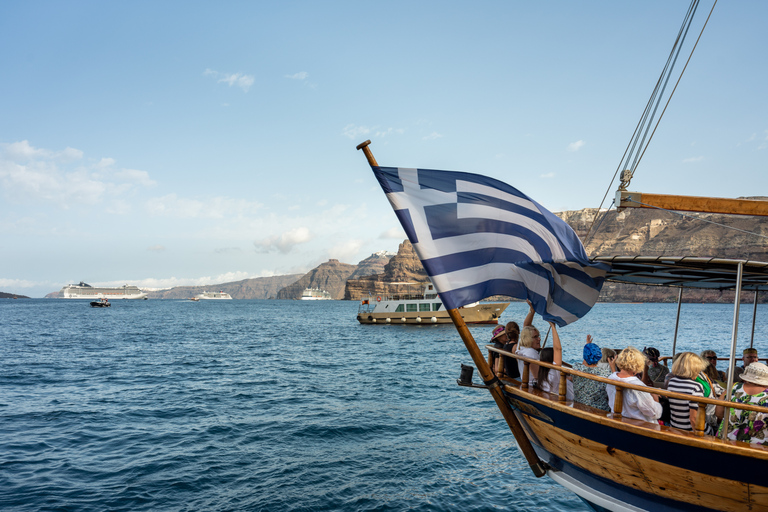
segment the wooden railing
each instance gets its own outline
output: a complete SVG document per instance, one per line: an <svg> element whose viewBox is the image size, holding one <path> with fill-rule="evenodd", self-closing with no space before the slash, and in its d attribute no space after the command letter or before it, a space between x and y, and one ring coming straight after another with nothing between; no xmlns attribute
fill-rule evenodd
<svg viewBox="0 0 768 512"><path fill-rule="evenodd" d="M670 398L675 398L695 402L699 405L693 430L696 436L704 436L706 425L706 405L711 404L725 407L725 412L723 421L727 422L730 415L729 408L734 409L768 413L768 408L747 404L697 396L665 390L660 388L630 384L621 381L613 380L588 373L582 372L563 366L556 365L525 357L487 345L488 350L506 357L510 357L524 362L524 367L521 379L522 388L527 390L529 386L530 368L531 364L559 371L560 377L558 393L558 401L566 401L567 384L566 379L567 375L576 376L615 386L617 390L615 397L613 411L613 418L621 419L623 407L623 393L625 389L636 390Z"/></svg>

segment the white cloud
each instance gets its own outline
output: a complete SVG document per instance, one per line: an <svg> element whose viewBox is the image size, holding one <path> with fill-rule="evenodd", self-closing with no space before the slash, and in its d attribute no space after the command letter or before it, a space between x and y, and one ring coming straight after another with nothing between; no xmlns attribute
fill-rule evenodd
<svg viewBox="0 0 768 512"><path fill-rule="evenodd" d="M74 206L94 206L105 202L116 203L122 197L140 187L148 187L155 184L147 172L133 169L120 169L114 167L115 161L110 158L101 158L98 162L83 161L83 152L69 147L61 151L56 151L32 147L27 140L8 144L0 144L0 187L4 195L11 201L36 201L53 204L63 209L68 209ZM115 212L125 210L120 207L114 208Z"/></svg>
<svg viewBox="0 0 768 512"><path fill-rule="evenodd" d="M540 175L541 178L549 179L554 178L555 174L554 172L551 172L547 173Z"/></svg>
<svg viewBox="0 0 768 512"><path fill-rule="evenodd" d="M371 128L363 126L357 126L353 124L349 124L343 128L343 133L344 135L351 139L358 139L366 135L371 132Z"/></svg>
<svg viewBox="0 0 768 512"><path fill-rule="evenodd" d="M164 252L166 249L166 247L162 245L155 245L148 247L147 250L153 252Z"/></svg>
<svg viewBox="0 0 768 512"><path fill-rule="evenodd" d="M685 163L692 163L701 161L705 160L705 157L701 156L697 156L699 157L692 157L684 159L683 160L682 162Z"/></svg>
<svg viewBox="0 0 768 512"><path fill-rule="evenodd" d="M310 241L315 236L305 227L297 227L285 232L280 235L276 235L254 242L254 246L262 252L269 252L276 250L283 254L287 254L296 246Z"/></svg>
<svg viewBox="0 0 768 512"><path fill-rule="evenodd" d="M260 277L244 271L225 272L215 276L205 276L193 278L179 278L175 277L163 278L148 278L135 280L119 281L89 282L92 286L106 286L111 287L122 286L126 284L138 286L141 290L159 290L171 288L178 286L211 286L219 284L243 280L255 277Z"/></svg>
<svg viewBox="0 0 768 512"><path fill-rule="evenodd" d="M216 197L204 200L181 198L173 193L160 197L152 198L145 203L145 208L151 215L181 218L197 218L220 219L227 217L253 215L261 212L263 204L242 199L235 199L224 197Z"/></svg>
<svg viewBox="0 0 768 512"><path fill-rule="evenodd" d="M332 247L328 252L330 258L333 258L343 262L348 261L352 258L357 255L363 245L362 240L348 240Z"/></svg>
<svg viewBox="0 0 768 512"><path fill-rule="evenodd" d="M286 78L297 80L304 80L308 78L309 74L307 72L301 71L303 72L299 72L292 75L285 75Z"/></svg>
<svg viewBox="0 0 768 512"><path fill-rule="evenodd" d="M575 152L580 150L585 144L584 140L579 140L577 141L569 144L567 148L567 151L571 152Z"/></svg>
<svg viewBox="0 0 768 512"><path fill-rule="evenodd" d="M443 137L443 135L436 132L432 132L432 133L424 137L423 136L423 140L434 140Z"/></svg>
<svg viewBox="0 0 768 512"><path fill-rule="evenodd" d="M217 83L227 83L230 87L235 86L239 87L245 92L247 92L253 84L255 80L254 75L247 75L243 73L220 73L214 70L206 69L203 74L205 76L209 76L217 80Z"/></svg>
<svg viewBox="0 0 768 512"><path fill-rule="evenodd" d="M394 239L403 240L407 237L405 233L402 228L398 227L393 227L381 233L378 238L381 239Z"/></svg>
<svg viewBox="0 0 768 512"><path fill-rule="evenodd" d="M10 293L9 290L32 288L41 286L50 285L50 282L35 282L26 280L16 279L12 279L0 278L0 291L4 291Z"/></svg>
<svg viewBox="0 0 768 512"><path fill-rule="evenodd" d="M395 134L398 135L402 135L405 131L406 130L400 128L396 129L389 127L391 128L389 128L385 130L379 130L375 132L375 136L381 138L391 135Z"/></svg>

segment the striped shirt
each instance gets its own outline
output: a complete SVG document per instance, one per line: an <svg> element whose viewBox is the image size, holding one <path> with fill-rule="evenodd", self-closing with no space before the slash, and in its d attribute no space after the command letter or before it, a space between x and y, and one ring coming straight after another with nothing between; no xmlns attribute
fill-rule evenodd
<svg viewBox="0 0 768 512"><path fill-rule="evenodd" d="M669 400L671 416L671 426L680 430L693 431L689 413L690 410L698 411L698 403L692 401L670 397ZM702 385L694 380L675 376L670 379L667 389L671 391L700 397L704 396Z"/></svg>

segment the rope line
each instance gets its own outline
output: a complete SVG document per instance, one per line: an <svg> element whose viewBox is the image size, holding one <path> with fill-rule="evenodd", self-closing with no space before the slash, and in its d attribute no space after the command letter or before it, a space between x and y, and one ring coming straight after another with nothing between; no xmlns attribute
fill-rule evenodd
<svg viewBox="0 0 768 512"><path fill-rule="evenodd" d="M637 124L597 210L602 208L618 175L623 170L627 171L626 177L622 172L620 189L625 189L635 172L657 130L658 127L685 72L717 3L715 0L694 44L683 68L657 120L653 123L672 75L672 71L677 61L699 5L700 0L691 0L690 4L666 62L642 114ZM598 216L595 216L585 236L585 243L589 238L595 226Z"/></svg>

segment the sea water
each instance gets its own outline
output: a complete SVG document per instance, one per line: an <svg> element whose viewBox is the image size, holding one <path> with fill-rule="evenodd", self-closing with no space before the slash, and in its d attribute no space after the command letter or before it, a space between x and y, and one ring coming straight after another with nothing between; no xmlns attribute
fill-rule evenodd
<svg viewBox="0 0 768 512"><path fill-rule="evenodd" d="M545 478L534 478L487 390L457 387L461 364L472 363L453 325L359 325L355 301L114 301L112 308L90 308L85 300L0 300L0 509L21 511L54 510L286 511L365 510L468 511L514 510L583 511L588 509L576 496ZM665 355L671 350L676 310L675 304L598 304L586 318L560 330L566 361L579 362L586 333L603 347L656 346ZM725 357L729 348L734 313L730 305L683 304L677 351L712 348ZM742 307L739 347L749 346L752 305ZM502 322L523 320L528 306L514 302L502 316ZM473 326L470 330L482 347L490 337L491 326ZM757 321L756 346L765 346L766 323ZM545 323L535 322L546 337Z"/></svg>

